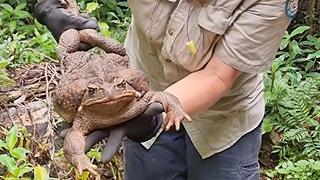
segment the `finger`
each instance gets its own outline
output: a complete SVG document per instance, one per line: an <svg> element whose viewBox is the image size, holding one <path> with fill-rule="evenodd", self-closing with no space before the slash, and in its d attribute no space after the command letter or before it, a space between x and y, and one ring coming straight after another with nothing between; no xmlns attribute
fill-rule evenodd
<svg viewBox="0 0 320 180"><path fill-rule="evenodd" d="M96 165L92 165L92 166L88 168L88 171L95 176L98 176L98 173L94 170L98 168L97 167Z"/></svg>
<svg viewBox="0 0 320 180"><path fill-rule="evenodd" d="M164 110L164 109L161 103L153 102L155 103L151 103L147 108L143 114L145 116L154 116L159 114L165 111Z"/></svg>
<svg viewBox="0 0 320 180"><path fill-rule="evenodd" d="M74 21L70 22L73 23L73 24L75 28L80 30L81 29L98 29L98 25L96 21L92 18L89 18L89 19L77 16L71 16L73 17L69 19Z"/></svg>
<svg viewBox="0 0 320 180"><path fill-rule="evenodd" d="M165 128L166 131L169 130L174 123L174 121L175 117L174 117L172 112L168 112L166 117L165 117L167 122L168 122Z"/></svg>
<svg viewBox="0 0 320 180"><path fill-rule="evenodd" d="M86 18L79 16L72 15L69 11L65 9L61 9L61 17L65 17L64 21L60 22L65 26L62 27L64 27L63 31L68 30L66 29L71 29L71 28L80 30L81 29L97 29L98 27L98 25L96 21L92 18Z"/></svg>
<svg viewBox="0 0 320 180"><path fill-rule="evenodd" d="M86 135L85 142L85 153L89 151L93 145L94 145L99 142L99 141L108 137L109 137L110 133L111 132L107 129L102 129L104 130L98 130L93 132L87 136Z"/></svg>
<svg viewBox="0 0 320 180"><path fill-rule="evenodd" d="M168 120L166 116L163 120L163 122L161 126L162 129L166 129L167 123L168 125Z"/></svg>
<svg viewBox="0 0 320 180"><path fill-rule="evenodd" d="M80 13L80 16L84 18L88 18L86 19L91 18L89 14L87 13Z"/></svg>
<svg viewBox="0 0 320 180"><path fill-rule="evenodd" d="M184 113L184 117L189 121L191 122L192 120L192 118L186 113Z"/></svg>
<svg viewBox="0 0 320 180"><path fill-rule="evenodd" d="M175 123L176 131L179 131L181 122L182 121L178 118L176 118Z"/></svg>
<svg viewBox="0 0 320 180"><path fill-rule="evenodd" d="M124 128L120 127L112 130L111 130L109 138L108 137L107 143L104 149L101 154L101 161L104 163L110 161L114 155L117 151L119 147L121 144L122 140L125 136L125 132L126 132Z"/></svg>
<svg viewBox="0 0 320 180"><path fill-rule="evenodd" d="M80 13L80 16L86 19L89 19L95 21L97 23L98 22L96 18L95 17L91 17L89 14L85 13ZM97 28L97 30L98 30L98 29Z"/></svg>
<svg viewBox="0 0 320 180"><path fill-rule="evenodd" d="M167 131L173 126L174 122L175 121L170 120L169 121L166 127L166 131Z"/></svg>
<svg viewBox="0 0 320 180"><path fill-rule="evenodd" d="M77 172L78 171L81 176L83 172L82 168L77 168Z"/></svg>

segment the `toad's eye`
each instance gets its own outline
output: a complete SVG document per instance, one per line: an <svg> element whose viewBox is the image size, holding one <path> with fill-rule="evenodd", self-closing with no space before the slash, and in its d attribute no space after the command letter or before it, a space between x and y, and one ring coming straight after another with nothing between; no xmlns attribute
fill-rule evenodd
<svg viewBox="0 0 320 180"><path fill-rule="evenodd" d="M122 83L117 84L117 87L120 88L126 88L126 85L127 83L125 79L120 82Z"/></svg>
<svg viewBox="0 0 320 180"><path fill-rule="evenodd" d="M88 87L88 91L89 95L94 95L96 91L96 88L90 87Z"/></svg>

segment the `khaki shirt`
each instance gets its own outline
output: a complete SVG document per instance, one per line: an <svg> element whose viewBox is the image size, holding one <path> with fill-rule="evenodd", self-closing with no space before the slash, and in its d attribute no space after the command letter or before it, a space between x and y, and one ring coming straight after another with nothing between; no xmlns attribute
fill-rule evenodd
<svg viewBox="0 0 320 180"><path fill-rule="evenodd" d="M290 20L286 15L285 10L286 0L211 0L202 6L194 4L190 1L186 0L128 0L133 15L132 23L129 29L125 45L128 54L131 60L131 65L143 71L148 75L153 90L164 90L169 86L191 73L204 67L209 60L216 56L225 63L243 72L233 86L216 104L206 111L197 114L192 117L193 122L182 122L194 145L202 157L205 158L222 151L231 146L242 136L256 127L261 121L264 115L263 88L263 79L262 72L269 68ZM196 53L192 54L186 43L192 40L196 46Z"/></svg>

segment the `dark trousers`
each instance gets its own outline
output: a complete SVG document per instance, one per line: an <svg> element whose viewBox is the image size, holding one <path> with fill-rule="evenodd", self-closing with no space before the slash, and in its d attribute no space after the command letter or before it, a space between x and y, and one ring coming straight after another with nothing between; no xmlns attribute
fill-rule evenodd
<svg viewBox="0 0 320 180"><path fill-rule="evenodd" d="M148 151L141 145L126 139L124 143L125 171L125 180L259 180L259 170L258 155L261 143L261 136L260 125L256 128L242 137L231 147L206 159L202 159L201 157L194 147L186 132L183 128L178 132L174 131L162 132L156 141Z"/></svg>

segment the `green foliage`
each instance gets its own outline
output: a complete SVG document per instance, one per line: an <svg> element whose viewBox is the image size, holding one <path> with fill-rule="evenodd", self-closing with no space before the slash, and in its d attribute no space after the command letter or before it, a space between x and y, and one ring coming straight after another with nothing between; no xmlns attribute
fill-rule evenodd
<svg viewBox="0 0 320 180"><path fill-rule="evenodd" d="M36 166L34 169L34 180L49 180L49 175L46 170L46 169L40 166Z"/></svg>
<svg viewBox="0 0 320 180"><path fill-rule="evenodd" d="M87 154L87 155L90 159L94 159L98 162L101 162L101 152L96 149L93 148L91 149L90 150Z"/></svg>
<svg viewBox="0 0 320 180"><path fill-rule="evenodd" d="M302 167L301 162L305 162L314 163L305 160L310 159L314 159L318 165L320 158L320 89L320 65L319 61L320 57L320 38L314 36L308 35L309 27L305 26L300 26L284 36L280 48L272 66L271 70L266 73L265 78L265 87L266 115L263 126L263 133L274 131L281 137L274 147L273 153L277 154L280 163L273 173L277 175L282 174L278 177L285 177L285 179L294 179L298 176L317 177L313 176L314 166L303 166L305 172L308 176L295 171ZM286 166L285 162L291 162L291 166Z"/></svg>
<svg viewBox="0 0 320 180"><path fill-rule="evenodd" d="M99 24L100 30L102 34L108 37L112 37L122 42L124 41L126 34L127 29L130 23L131 12L128 7L128 4L126 0L122 0L118 1L114 0L98 0L94 1L86 0L79 0L78 3L83 12L90 14L90 16L97 18Z"/></svg>
<svg viewBox="0 0 320 180"><path fill-rule="evenodd" d="M0 85L4 86L8 86L13 85L14 81L13 80L9 78L9 74L6 72L6 68L9 64L10 63L9 61L4 59L0 59Z"/></svg>
<svg viewBox="0 0 320 180"><path fill-rule="evenodd" d="M318 180L320 176L320 161L316 161L312 159L307 159L309 160L300 160L294 163L290 161L283 162L276 166L274 170L271 170L267 172L267 176L272 179L276 177L278 177L278 179L295 180L299 179L300 180Z"/></svg>
<svg viewBox="0 0 320 180"><path fill-rule="evenodd" d="M26 141L31 136L27 132L25 128L18 129L16 126L13 126L6 135L5 140L0 139L0 148L1 152L0 159L0 163L7 171L4 177L0 177L6 180L17 179L31 179L31 172L34 171L34 179L50 179L44 168L40 166L34 167L30 162L29 164L27 154L30 152L22 145L24 144L20 142ZM42 178L47 177L49 178Z"/></svg>
<svg viewBox="0 0 320 180"><path fill-rule="evenodd" d="M26 9L26 3L22 2L16 5L16 1L0 1L0 43L0 85L5 86L13 84L13 82L8 75L7 70L6 72L7 67L13 67L18 66L22 64L33 63L38 63L48 59L48 57L55 57L55 50L56 44L50 33L48 32L46 28L37 22Z"/></svg>
<svg viewBox="0 0 320 180"><path fill-rule="evenodd" d="M40 62L44 60L48 56L54 56L56 44L51 35L47 30L34 19L32 17L29 12L26 11L26 3L21 3L14 8L8 4L0 4L0 14L1 18L0 23L1 34L0 38L0 42L4 42L0 46L0 58L9 61L11 65L24 64L29 63Z"/></svg>
<svg viewBox="0 0 320 180"><path fill-rule="evenodd" d="M31 172L33 169L31 164L26 161L27 160L27 156L26 156L29 151L27 150L23 147L19 147L17 146L18 138L18 128L14 125L9 131L5 139L5 141L1 140L0 141L0 148L4 153L0 155L0 164L1 164L6 168L9 173L10 174L5 177L2 178L6 179L15 178L19 178L24 176L24 174Z"/></svg>

